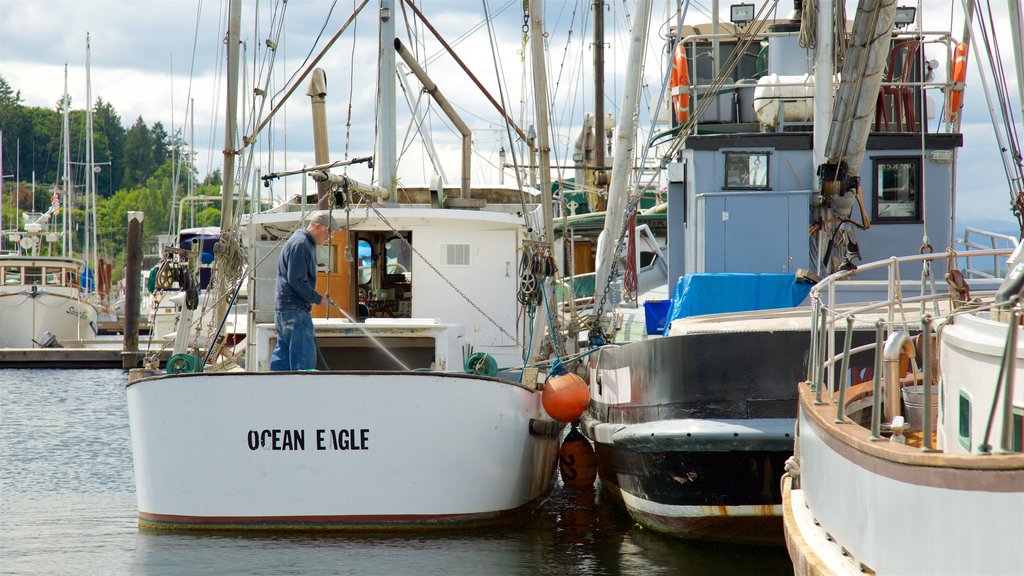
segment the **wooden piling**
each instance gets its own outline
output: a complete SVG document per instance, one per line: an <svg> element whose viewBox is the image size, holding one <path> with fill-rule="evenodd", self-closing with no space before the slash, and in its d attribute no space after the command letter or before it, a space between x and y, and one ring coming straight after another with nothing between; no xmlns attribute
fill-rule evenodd
<svg viewBox="0 0 1024 576"><path fill-rule="evenodd" d="M128 212L128 221L126 255L125 286L125 320L122 357L122 369L127 370L141 366L142 353L138 350L139 338L138 330L140 307L142 243L142 236L144 213L137 211Z"/></svg>

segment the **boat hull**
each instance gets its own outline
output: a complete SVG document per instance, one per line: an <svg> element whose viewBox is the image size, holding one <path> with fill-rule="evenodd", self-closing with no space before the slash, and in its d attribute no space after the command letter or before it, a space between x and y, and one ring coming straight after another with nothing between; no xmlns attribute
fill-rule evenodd
<svg viewBox="0 0 1024 576"><path fill-rule="evenodd" d="M196 374L148 378L129 384L127 391L140 525L172 528L395 529L450 527L492 521L514 513L546 494L553 485L560 425L541 415L540 394L504 380L460 374L424 373L317 373L242 373Z"/></svg>
<svg viewBox="0 0 1024 576"><path fill-rule="evenodd" d="M782 543L783 536L778 518L781 511L777 484L790 450L751 450L720 452L688 451L679 449L648 452L626 449L598 443L597 450L601 479L621 500L632 516L645 527L664 533L694 539L777 545Z"/></svg>
<svg viewBox="0 0 1024 576"><path fill-rule="evenodd" d="M87 340L95 338L97 333L97 319L98 313L96 307L89 303L63 293L61 288L48 288L34 292L26 290L14 293L4 293L0 300L0 348L36 348L44 332L50 332L61 342Z"/></svg>
<svg viewBox="0 0 1024 576"><path fill-rule="evenodd" d="M867 569L880 574L1020 574L1024 564L1019 541L1024 528L1024 457L1018 454L980 456L927 452L902 444L870 441L870 431L853 423L834 424L835 408L832 404L814 405L814 393L806 383L800 385L799 447L799 484L785 495L786 537L797 574L858 574Z"/></svg>
<svg viewBox="0 0 1024 576"><path fill-rule="evenodd" d="M591 405L582 429L595 444L601 478L637 522L650 529L680 537L745 543L782 545L780 480L786 459L792 454L797 396L791 382L803 372L807 339L805 330L685 334L607 348L591 357ZM743 362L735 360L741 351Z"/></svg>

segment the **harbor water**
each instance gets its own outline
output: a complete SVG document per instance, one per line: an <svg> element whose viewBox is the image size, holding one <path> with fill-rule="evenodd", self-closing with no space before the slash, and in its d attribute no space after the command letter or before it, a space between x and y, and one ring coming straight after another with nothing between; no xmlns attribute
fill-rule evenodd
<svg viewBox="0 0 1024 576"><path fill-rule="evenodd" d="M680 541L642 529L598 488L578 492L558 485L540 505L513 522L469 531L351 534L180 533L139 529L137 522L131 451L124 386L128 377L119 370L0 370L0 575L294 575L329 574L446 575L699 575L710 574L761 575L792 574L792 567L784 547L763 548Z"/></svg>

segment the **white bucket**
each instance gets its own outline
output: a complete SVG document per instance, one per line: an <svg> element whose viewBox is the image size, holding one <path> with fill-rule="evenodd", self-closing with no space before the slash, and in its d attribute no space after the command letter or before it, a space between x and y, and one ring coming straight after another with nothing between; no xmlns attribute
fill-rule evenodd
<svg viewBox="0 0 1024 576"><path fill-rule="evenodd" d="M902 387L902 396L906 409L906 419L913 429L918 430L923 430L924 414L924 385L915 385ZM930 414L931 420L931 430L935 432L937 423L938 409L938 388L934 386L931 389L931 410Z"/></svg>

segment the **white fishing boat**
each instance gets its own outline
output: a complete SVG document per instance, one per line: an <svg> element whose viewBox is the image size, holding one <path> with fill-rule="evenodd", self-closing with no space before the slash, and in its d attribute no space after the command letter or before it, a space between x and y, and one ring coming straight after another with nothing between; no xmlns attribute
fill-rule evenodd
<svg viewBox="0 0 1024 576"><path fill-rule="evenodd" d="M54 256L2 255L0 261L0 348L34 348L58 345L62 342L90 340L95 338L97 331L97 308L85 298L79 281L85 265L79 260Z"/></svg>
<svg viewBox="0 0 1024 576"><path fill-rule="evenodd" d="M21 214L21 224L16 210L13 230L0 230L0 234L16 248L0 256L0 348L32 348L62 346L61 342L92 340L97 336L99 311L95 280L85 262L72 256L73 251L70 214L73 207L69 133L70 102L65 71L65 90L62 98L63 122L61 145L65 188L54 187L49 209L44 213L28 212ZM86 182L86 198L92 193L91 140L88 138ZM87 114L88 121L91 128L91 114ZM87 246L85 254L88 259L90 252Z"/></svg>
<svg viewBox="0 0 1024 576"><path fill-rule="evenodd" d="M810 12L820 3L806 2L789 20L766 20L767 7L733 6L731 22L680 26L672 41L671 97L677 116L662 140L673 138L668 154L668 302L642 302L649 312L658 305L665 310L645 331L645 310L610 306L616 279L609 269L598 270L589 362L591 405L581 422L583 433L594 442L602 484L644 527L675 536L733 542L783 544L782 497L778 480L793 449L798 393L792 382L806 378L809 335L815 326L805 297L816 279L844 269L857 272L832 285L839 303L884 299L890 289L884 274L861 263L908 253L959 248L954 240L956 161L963 139L959 126L963 63L952 58L959 43L948 30L923 31L913 23L924 17L885 1L858 1L853 23L828 5L812 25ZM942 276L942 268L904 277L903 291L922 291ZM616 210L628 214L636 203L637 191L630 191ZM609 229L611 238L622 238L621 226ZM606 252L610 256L617 242L607 242ZM946 79L933 72L946 69Z"/></svg>
<svg viewBox="0 0 1024 576"><path fill-rule="evenodd" d="M167 373L135 372L126 388L135 471L140 525L173 528L339 529L430 528L492 522L521 512L544 497L553 484L559 433L564 425L545 414L536 370L522 370L529 340L517 316L518 264L523 253L535 250L527 235L538 204L518 189L470 186L468 165L464 165L460 188L394 186L394 133L383 132L381 187L362 183L331 171L318 143L318 166L296 173L312 173L320 185L316 194L300 194L270 211L244 213L233 230L230 199L224 206L221 239L239 237L245 258L218 255L214 260L219 319L245 283L250 306L243 372L238 357L220 350L218 329L200 346L177 342ZM341 228L318 253L317 286L332 302L312 309L319 356L318 372L269 373L269 358L276 341L273 304L278 250L318 206L329 210ZM196 287L197 251L178 253L168 273L186 291L184 317L200 309ZM395 54L403 52L398 41L381 46L383 111L394 110ZM322 113L326 87L323 71L310 69L309 93L315 116ZM385 0L379 13L382 38L394 38L394 4ZM240 281L219 281L231 261L248 263ZM225 190L231 191L232 155L225 154ZM435 86L431 89L442 108L450 109ZM234 129L227 128L227 147L234 148ZM237 1L230 29L237 33ZM265 174L268 183L287 174Z"/></svg>
<svg viewBox="0 0 1024 576"><path fill-rule="evenodd" d="M997 270L1006 270L1008 277L997 292L972 289L969 301L943 292L912 298L895 298L852 307L835 306L827 293L842 274L824 279L811 294L823 326L814 334L809 380L800 383L796 451L783 482L785 535L796 574L1021 574L1024 570L1020 536L1024 531L1024 459L1021 440L1024 392L1020 383L1024 373L1019 301L1024 260L1022 243L1003 267L1008 250L981 252L975 256L1000 255ZM897 287L899 267L947 259L944 255L904 257L871 265L890 272ZM850 387L858 357L873 365L874 377ZM850 344L856 326L876 330L876 336L860 347ZM979 260L970 259L964 269L976 266ZM917 544L908 546L908 534Z"/></svg>

